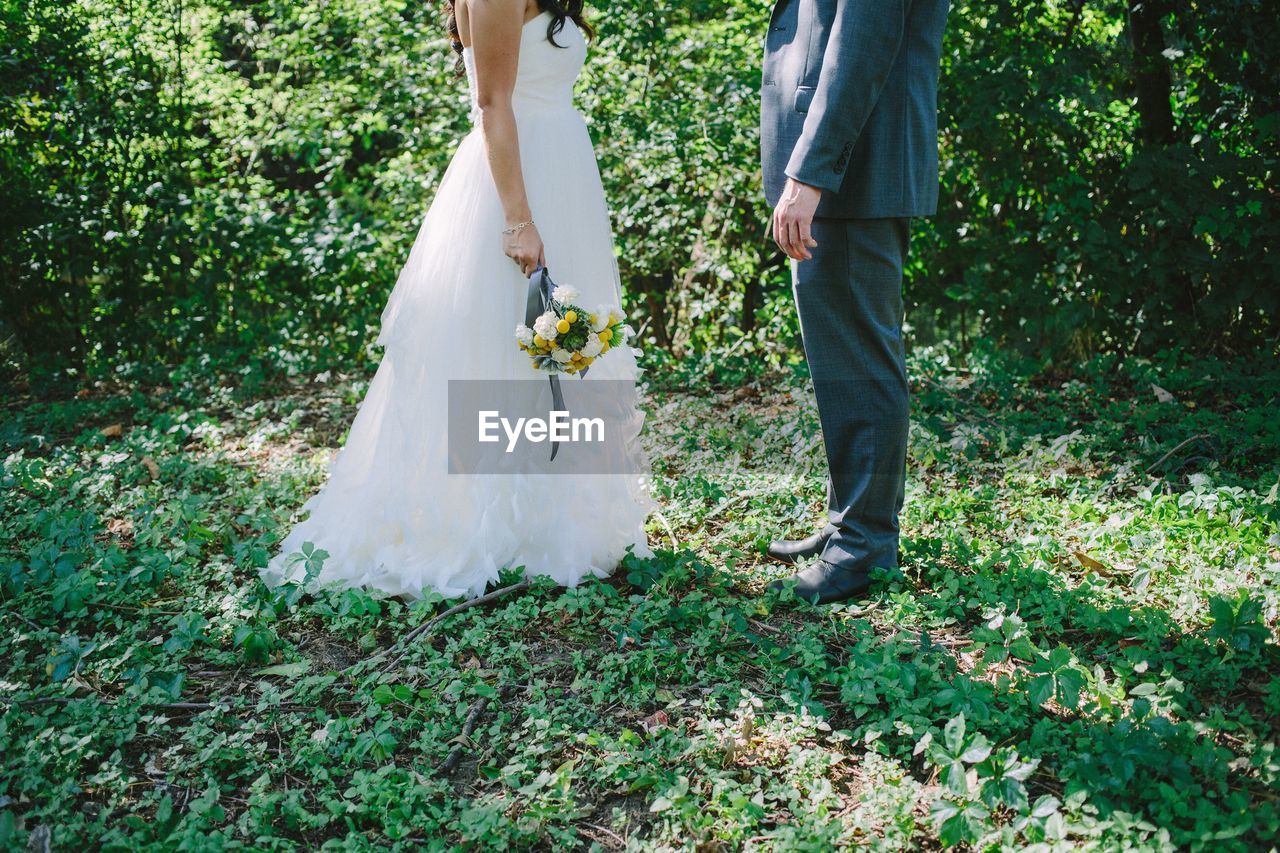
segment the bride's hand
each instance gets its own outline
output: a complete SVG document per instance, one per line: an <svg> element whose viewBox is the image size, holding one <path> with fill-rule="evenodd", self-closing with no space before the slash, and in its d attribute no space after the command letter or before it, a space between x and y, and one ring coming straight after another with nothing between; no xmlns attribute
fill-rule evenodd
<svg viewBox="0 0 1280 853"><path fill-rule="evenodd" d="M512 232L503 234L503 248L506 255L515 261L526 276L531 275L538 266L545 266L544 246L536 225L530 223Z"/></svg>

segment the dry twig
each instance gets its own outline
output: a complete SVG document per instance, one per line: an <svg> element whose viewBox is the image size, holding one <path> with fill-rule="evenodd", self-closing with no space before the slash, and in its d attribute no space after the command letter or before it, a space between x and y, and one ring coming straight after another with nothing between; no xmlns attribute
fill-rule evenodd
<svg viewBox="0 0 1280 853"><path fill-rule="evenodd" d="M344 675L364 665L381 659L399 650L391 660L381 668L383 672L393 669L404 656L407 646L429 632L446 619L461 612L528 589L531 585L531 581L525 580L461 603L444 611L411 631L389 648L351 666L344 670Z"/></svg>
<svg viewBox="0 0 1280 853"><path fill-rule="evenodd" d="M1148 468L1146 473L1150 474L1162 465L1181 449L1197 441L1211 439L1211 436L1207 434L1197 434L1181 442L1165 454Z"/></svg>
<svg viewBox="0 0 1280 853"><path fill-rule="evenodd" d="M446 776L453 772L461 761L464 749L468 743L481 715L490 702L489 697L481 697L474 702L468 712L461 732L456 743L438 770L439 775ZM510 692L510 687L504 687L499 692L499 700L504 699Z"/></svg>

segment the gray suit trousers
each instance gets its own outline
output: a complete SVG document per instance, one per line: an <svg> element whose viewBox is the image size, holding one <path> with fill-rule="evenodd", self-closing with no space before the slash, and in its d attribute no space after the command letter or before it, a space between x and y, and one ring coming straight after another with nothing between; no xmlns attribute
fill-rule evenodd
<svg viewBox="0 0 1280 853"><path fill-rule="evenodd" d="M899 536L898 516L903 503L909 400L902 334L903 311L902 276L908 248L910 220L906 218L870 219L818 218L811 229L817 244L810 261L793 262L793 282L805 351L814 384L829 470L827 531L832 534L821 558L840 567L861 571L876 567L896 568Z"/></svg>

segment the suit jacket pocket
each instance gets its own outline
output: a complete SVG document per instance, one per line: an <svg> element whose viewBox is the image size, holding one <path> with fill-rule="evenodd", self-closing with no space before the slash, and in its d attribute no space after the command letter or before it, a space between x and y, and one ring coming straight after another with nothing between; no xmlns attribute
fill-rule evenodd
<svg viewBox="0 0 1280 853"><path fill-rule="evenodd" d="M815 87L807 86L798 86L795 92L794 101L794 111L802 113L807 113L814 95Z"/></svg>

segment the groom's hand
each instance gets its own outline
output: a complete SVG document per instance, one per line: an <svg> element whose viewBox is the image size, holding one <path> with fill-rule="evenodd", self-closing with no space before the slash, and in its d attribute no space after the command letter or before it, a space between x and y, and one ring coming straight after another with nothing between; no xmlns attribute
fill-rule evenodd
<svg viewBox="0 0 1280 853"><path fill-rule="evenodd" d="M821 198L821 189L788 178L778 204L773 214L773 236L778 246L791 258L798 261L812 259L809 249L818 245L811 235L812 222Z"/></svg>

